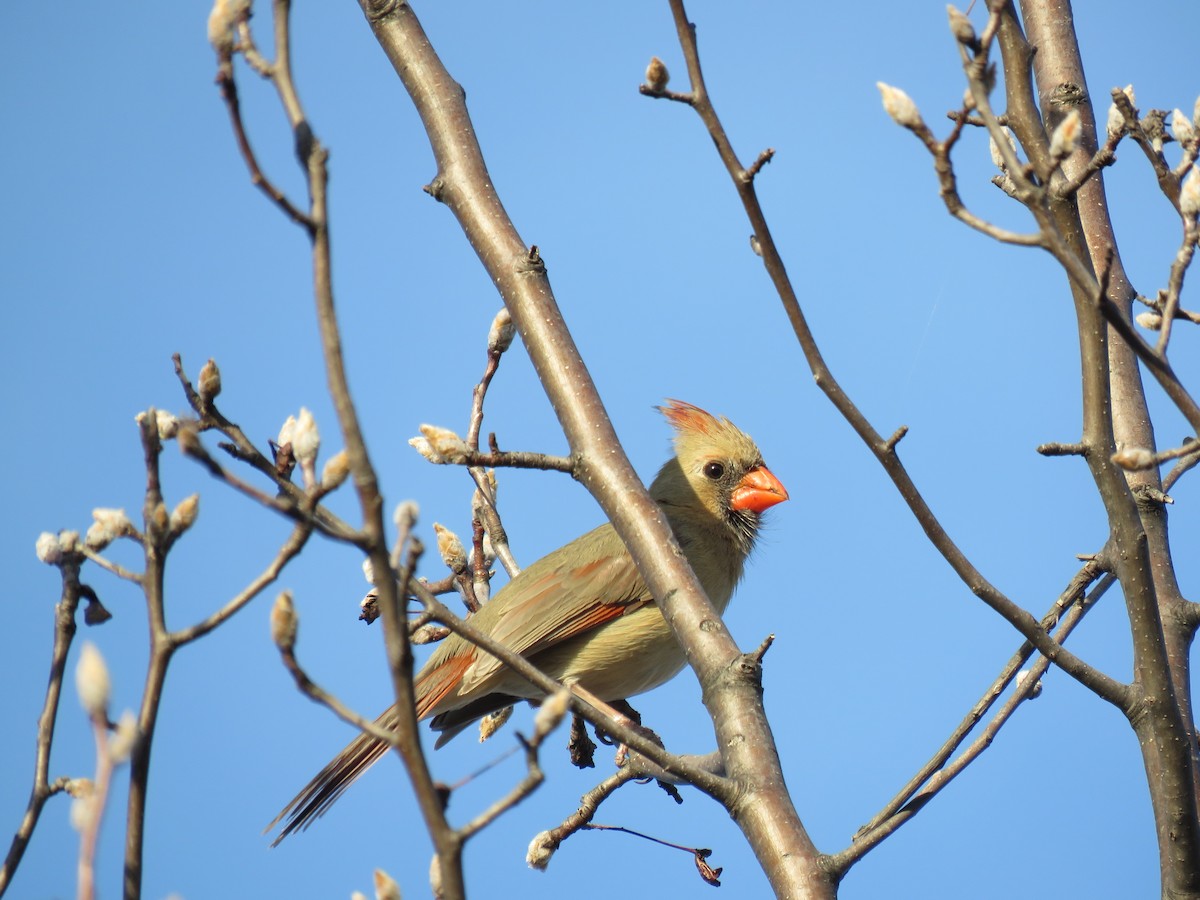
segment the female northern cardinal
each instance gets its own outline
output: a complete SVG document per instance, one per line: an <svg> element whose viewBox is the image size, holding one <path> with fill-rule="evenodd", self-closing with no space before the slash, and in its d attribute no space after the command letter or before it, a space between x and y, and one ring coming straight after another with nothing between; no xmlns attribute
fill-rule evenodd
<svg viewBox="0 0 1200 900"><path fill-rule="evenodd" d="M655 688L676 675L686 662L683 653L612 524L604 524L530 565L469 619L474 627L500 641L561 683L577 684L605 702L621 700ZM762 511L789 498L785 488L766 467L753 440L729 422L682 401L670 400L660 409L675 429L675 455L658 473L648 491L662 508L683 551L716 610L724 612L754 543ZM453 634L446 638L415 677L418 717L431 717L439 747L480 717L523 699L541 699L545 694L466 640ZM389 746L365 733L354 739L288 804L268 829L286 816L289 820L275 843L319 817L363 772L386 753ZM395 725L394 706L376 720L384 728Z"/></svg>

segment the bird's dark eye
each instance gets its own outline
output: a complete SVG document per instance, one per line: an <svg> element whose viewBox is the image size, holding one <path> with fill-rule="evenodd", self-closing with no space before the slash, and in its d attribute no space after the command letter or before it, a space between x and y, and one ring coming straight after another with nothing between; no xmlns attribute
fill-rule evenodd
<svg viewBox="0 0 1200 900"><path fill-rule="evenodd" d="M712 480L718 480L725 474L725 468L722 463L715 461L711 461L706 463L703 469L705 476Z"/></svg>

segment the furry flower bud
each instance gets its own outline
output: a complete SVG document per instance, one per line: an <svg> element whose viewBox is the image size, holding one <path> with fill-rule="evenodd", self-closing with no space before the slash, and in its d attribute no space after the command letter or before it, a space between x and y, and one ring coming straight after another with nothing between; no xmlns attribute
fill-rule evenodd
<svg viewBox="0 0 1200 900"><path fill-rule="evenodd" d="M492 353L501 354L507 351L511 345L515 336L515 329L509 312L506 308L500 310L493 319L488 336L488 351Z"/></svg>
<svg viewBox="0 0 1200 900"><path fill-rule="evenodd" d="M189 529L194 523L198 514L199 494L193 494L181 501L170 514L169 523L170 532L176 537Z"/></svg>
<svg viewBox="0 0 1200 900"><path fill-rule="evenodd" d="M82 646L79 660L76 667L76 686L81 704L86 712L93 718L105 717L111 693L111 683L107 667L100 652L92 642L85 641Z"/></svg>
<svg viewBox="0 0 1200 900"><path fill-rule="evenodd" d="M1200 168L1193 166L1189 174L1182 183L1180 193L1180 209L1185 217L1196 218L1200 213Z"/></svg>
<svg viewBox="0 0 1200 900"><path fill-rule="evenodd" d="M1051 156L1060 160L1073 153L1077 145L1082 129L1082 121L1078 109L1072 109L1054 130L1051 140L1050 147Z"/></svg>
<svg viewBox="0 0 1200 900"><path fill-rule="evenodd" d="M210 357L199 373L198 384L198 393L202 402L206 405L218 396L221 390L221 378L219 370L214 360Z"/></svg>
<svg viewBox="0 0 1200 900"><path fill-rule="evenodd" d="M902 90L882 82L877 82L877 87L880 91L884 108L893 121L905 128L916 129L923 127L924 123L917 107L910 97Z"/></svg>
<svg viewBox="0 0 1200 900"><path fill-rule="evenodd" d="M1179 108L1173 110L1171 118L1171 127L1172 133L1176 140L1181 144L1187 144L1193 140L1195 132L1192 122L1187 117Z"/></svg>
<svg viewBox="0 0 1200 900"><path fill-rule="evenodd" d="M558 846L559 841L555 841L549 830L538 833L531 841L527 851L526 861L530 867L539 870L545 870Z"/></svg>
<svg viewBox="0 0 1200 900"><path fill-rule="evenodd" d="M438 523L434 523L434 528L437 538L438 550L442 560L449 569L456 574L465 570L467 557L463 543L456 533Z"/></svg>
<svg viewBox="0 0 1200 900"><path fill-rule="evenodd" d="M350 469L347 452L342 450L330 458L323 467L321 478L322 487L327 491L333 491L343 483L349 475Z"/></svg>
<svg viewBox="0 0 1200 900"><path fill-rule="evenodd" d="M947 5L947 11L951 33L958 42L968 47L974 47L978 44L975 31L967 16L953 5Z"/></svg>
<svg viewBox="0 0 1200 900"><path fill-rule="evenodd" d="M1131 447L1120 450L1112 456L1112 461L1127 471L1138 471L1153 467L1155 460L1155 455L1148 449L1141 447Z"/></svg>
<svg viewBox="0 0 1200 900"><path fill-rule="evenodd" d="M295 646L298 630L298 617L295 611L292 595L290 591L285 590L278 595L272 607L270 618L270 627L272 640L280 650L289 651Z"/></svg>
<svg viewBox="0 0 1200 900"><path fill-rule="evenodd" d="M50 532L42 532L36 541L35 550L37 557L40 561L48 565L57 565L62 559L61 546L57 535Z"/></svg>
<svg viewBox="0 0 1200 900"><path fill-rule="evenodd" d="M398 884L388 873L381 869L375 869L373 877L376 900L401 900L401 892Z"/></svg>
<svg viewBox="0 0 1200 900"><path fill-rule="evenodd" d="M454 431L442 427L423 423L419 427L427 445L432 452L432 456L428 454L415 442L420 439L414 438L408 442L432 462L459 464L465 462L469 449L466 443Z"/></svg>
<svg viewBox="0 0 1200 900"><path fill-rule="evenodd" d="M661 59L653 55L645 71L645 83L652 90L659 93L665 89L669 81L669 73L666 66Z"/></svg>

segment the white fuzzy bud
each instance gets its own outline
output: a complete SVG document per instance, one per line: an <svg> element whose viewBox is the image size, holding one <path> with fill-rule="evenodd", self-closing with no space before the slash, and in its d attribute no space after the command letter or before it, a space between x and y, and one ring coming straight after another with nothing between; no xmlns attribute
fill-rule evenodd
<svg viewBox="0 0 1200 900"><path fill-rule="evenodd" d="M1006 166L1001 149L993 137L989 137L989 148L993 164L1002 171L1006 171ZM1015 155L1017 151L1017 144L1013 132L1007 126L1003 126L1002 132L1010 148Z"/></svg>
<svg viewBox="0 0 1200 900"><path fill-rule="evenodd" d="M465 570L467 558L463 543L456 533L438 523L434 523L434 527L439 554L445 565L453 572L458 573Z"/></svg>
<svg viewBox="0 0 1200 900"><path fill-rule="evenodd" d="M669 81L669 73L666 66L661 59L656 56L652 56L645 71L645 83L652 90L659 93L665 89Z"/></svg>
<svg viewBox="0 0 1200 900"><path fill-rule="evenodd" d="M1180 196L1180 208L1183 215L1189 218L1196 218L1200 213L1200 168L1193 166L1181 185Z"/></svg>
<svg viewBox="0 0 1200 900"><path fill-rule="evenodd" d="M1072 109L1059 125L1054 130L1050 145L1051 156L1057 159L1062 159L1074 152L1081 134L1082 126L1081 116L1078 109Z"/></svg>
<svg viewBox="0 0 1200 900"><path fill-rule="evenodd" d="M372 585L377 585L372 560L368 557L362 561L362 570L365 580Z"/></svg>
<svg viewBox="0 0 1200 900"><path fill-rule="evenodd" d="M199 498L198 494L193 494L181 501L170 514L169 523L170 532L177 536L191 527L197 518L198 512Z"/></svg>
<svg viewBox="0 0 1200 900"><path fill-rule="evenodd" d="M276 442L278 446L283 447L292 443L297 422L295 416L289 415L281 427Z"/></svg>
<svg viewBox="0 0 1200 900"><path fill-rule="evenodd" d="M442 461L447 463L458 464L465 462L469 449L466 443L453 431L436 425L422 424L419 428L434 455ZM432 461L440 461L427 456ZM416 446L412 439L409 443Z"/></svg>
<svg viewBox="0 0 1200 900"><path fill-rule="evenodd" d="M420 455L430 462L436 464L444 464L449 462L434 451L432 444L426 438L418 436L409 439L408 444L414 448Z"/></svg>
<svg viewBox="0 0 1200 900"><path fill-rule="evenodd" d="M50 532L44 532L39 535L35 545L35 551L38 559L48 565L57 565L62 559L61 546L57 535Z"/></svg>
<svg viewBox="0 0 1200 900"><path fill-rule="evenodd" d="M401 892L398 884L388 873L381 869L374 869L374 885L376 900L401 900Z"/></svg>
<svg viewBox="0 0 1200 900"><path fill-rule="evenodd" d="M1155 456L1150 450L1140 447L1132 447L1119 450L1112 457L1113 462L1127 471L1138 471L1153 467L1155 462Z"/></svg>
<svg viewBox="0 0 1200 900"><path fill-rule="evenodd" d="M222 58L226 58L232 53L234 46L234 28L248 13L251 4L249 0L215 0L207 25L208 40L215 50Z"/></svg>
<svg viewBox="0 0 1200 900"><path fill-rule="evenodd" d="M902 90L882 82L877 82L877 87L880 91L884 108L893 121L906 128L913 129L921 128L924 124L918 109L910 97Z"/></svg>
<svg viewBox="0 0 1200 900"><path fill-rule="evenodd" d="M966 15L952 5L948 5L947 10L951 32L957 41L969 47L975 45L977 40L975 30Z"/></svg>
<svg viewBox="0 0 1200 900"><path fill-rule="evenodd" d="M1145 311L1138 314L1135 319L1138 325L1149 330L1156 331L1161 329L1163 319L1160 313L1153 311Z"/></svg>
<svg viewBox="0 0 1200 900"><path fill-rule="evenodd" d="M402 528L411 529L417 521L419 514L419 505L414 501L408 499L397 504L393 516L393 522L397 527Z"/></svg>
<svg viewBox="0 0 1200 900"><path fill-rule="evenodd" d="M1195 133L1192 122L1187 117L1180 109L1177 108L1172 111L1171 124L1172 134L1180 144L1187 144L1193 140Z"/></svg>
<svg viewBox="0 0 1200 900"><path fill-rule="evenodd" d="M320 437L318 427L312 414L306 407L301 407L299 414L295 421L292 437L293 452L298 462L303 464L306 460L310 463L314 463L320 447Z"/></svg>
<svg viewBox="0 0 1200 900"><path fill-rule="evenodd" d="M483 568L490 568L496 558L496 554L489 535L485 532L481 544ZM473 546L468 553L467 563L469 567L473 567L475 556L475 549Z"/></svg>
<svg viewBox="0 0 1200 900"><path fill-rule="evenodd" d="M549 831L542 831L533 838L528 847L526 859L528 865L532 868L545 871L558 845Z"/></svg>
<svg viewBox="0 0 1200 900"><path fill-rule="evenodd" d="M290 591L285 590L278 595L272 607L270 618L271 637L276 646L282 650L289 651L295 646L298 630L298 617L295 611L292 595Z"/></svg>
<svg viewBox="0 0 1200 900"><path fill-rule="evenodd" d="M1134 87L1132 84L1128 84L1122 90L1135 110L1137 105Z"/></svg>
<svg viewBox="0 0 1200 900"><path fill-rule="evenodd" d="M1042 683L1039 679L1034 685L1029 694L1029 699L1035 699L1041 694L1043 689ZM1017 673L1016 680L1017 687L1020 688L1023 682L1029 678L1031 674L1028 670L1022 670Z"/></svg>
<svg viewBox="0 0 1200 900"><path fill-rule="evenodd" d="M178 432L180 423L177 417L167 411L155 409L155 413L157 430L159 439L163 441L173 439ZM135 421L140 425L146 420L146 412L141 412L135 417Z"/></svg>
<svg viewBox="0 0 1200 900"><path fill-rule="evenodd" d="M84 833L90 828L95 814L95 797L94 792L87 795L75 797L72 802L69 813L70 824L77 832Z"/></svg>
<svg viewBox="0 0 1200 900"><path fill-rule="evenodd" d="M507 351L513 342L515 335L515 329L509 312L506 308L500 310L493 319L488 336L488 351L494 353L501 354Z"/></svg>
<svg viewBox="0 0 1200 900"><path fill-rule="evenodd" d="M107 667L99 651L94 644L89 641L83 643L76 669L76 686L82 707L93 718L105 717L112 689Z"/></svg>
<svg viewBox="0 0 1200 900"><path fill-rule="evenodd" d="M571 695L570 688L563 687L552 696L543 701L536 714L534 723L535 739L539 740L545 737L561 724L569 708Z"/></svg>
<svg viewBox="0 0 1200 900"><path fill-rule="evenodd" d="M1111 103L1108 109L1106 127L1106 133L1111 135L1123 133L1125 127L1125 121L1123 116L1115 103Z"/></svg>
<svg viewBox="0 0 1200 900"><path fill-rule="evenodd" d="M80 537L78 532L74 530L61 530L58 535L60 547L64 553L73 554L80 552Z"/></svg>
<svg viewBox="0 0 1200 900"><path fill-rule="evenodd" d="M139 735L137 719L131 710L126 709L122 713L116 728L109 742L109 756L114 764L122 764L128 760Z"/></svg>
<svg viewBox="0 0 1200 900"><path fill-rule="evenodd" d="M321 478L322 487L327 491L332 491L341 485L349 475L350 469L347 452L343 449L330 458L323 467Z"/></svg>

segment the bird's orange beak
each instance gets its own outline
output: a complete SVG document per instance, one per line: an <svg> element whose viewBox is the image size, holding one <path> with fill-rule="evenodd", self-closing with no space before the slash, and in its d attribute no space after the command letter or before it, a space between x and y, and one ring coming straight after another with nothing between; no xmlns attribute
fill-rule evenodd
<svg viewBox="0 0 1200 900"><path fill-rule="evenodd" d="M731 505L734 510L747 510L759 513L789 498L788 493L780 481L764 466L756 466L747 473L732 493Z"/></svg>

